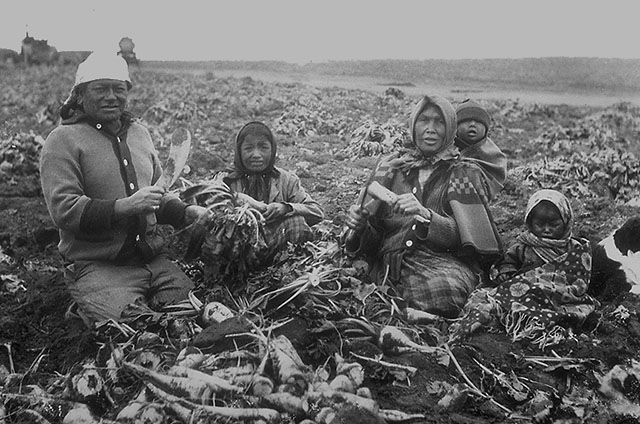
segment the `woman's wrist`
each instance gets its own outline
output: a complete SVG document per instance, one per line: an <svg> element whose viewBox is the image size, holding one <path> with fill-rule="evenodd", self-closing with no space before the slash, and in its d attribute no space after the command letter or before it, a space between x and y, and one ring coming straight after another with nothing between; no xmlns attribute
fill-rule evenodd
<svg viewBox="0 0 640 424"><path fill-rule="evenodd" d="M285 209L284 213L285 215L288 214L292 213L294 209L292 205L288 203L284 202L281 202L282 206L283 204Z"/></svg>
<svg viewBox="0 0 640 424"><path fill-rule="evenodd" d="M430 223L432 219L433 212L428 208L423 208L422 212L421 212L420 216Z"/></svg>

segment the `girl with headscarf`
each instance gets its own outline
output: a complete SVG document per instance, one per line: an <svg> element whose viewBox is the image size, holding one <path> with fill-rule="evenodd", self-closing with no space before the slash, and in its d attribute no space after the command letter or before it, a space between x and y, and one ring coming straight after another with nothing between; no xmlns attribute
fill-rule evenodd
<svg viewBox="0 0 640 424"><path fill-rule="evenodd" d="M243 126L237 135L235 145L234 168L216 175L216 179L220 178L233 190L262 213L266 221L265 238L270 250L274 251L285 246L287 242L298 243L310 240L312 236L311 227L323 219L324 214L318 203L303 188L297 175L291 172L275 166L277 149L276 141L270 129L262 122L250 122Z"/></svg>
<svg viewBox="0 0 640 424"><path fill-rule="evenodd" d="M591 249L589 241L572 235L573 213L568 199L558 191L545 189L537 191L529 200L525 214L525 221L528 231L519 236L495 266L497 273L495 280L500 286L493 288L480 289L473 293L465 307L466 315L452 327L451 333L454 338L464 337L486 326L501 324L513 340L530 339L542 347L560 336L564 327L577 327L583 324L589 314L595 311L599 303L586 293L591 274Z"/></svg>
<svg viewBox="0 0 640 424"><path fill-rule="evenodd" d="M435 315L451 319L458 316L468 296L478 283L482 265L493 261L501 252L501 243L488 207L488 195L487 179L480 167L459 158L454 143L456 128L456 113L450 101L438 96L425 96L415 107L410 117L411 144L404 149L380 160L370 179L381 184L397 195L397 201L391 204L385 203L370 196L364 187L360 203L351 207L345 222L352 235L345 239L345 251L352 255L366 255L371 261L371 277L378 283L388 283L395 287L405 302L405 313L418 319Z"/></svg>
<svg viewBox="0 0 640 424"><path fill-rule="evenodd" d="M568 199L558 191L545 189L538 191L529 199L525 214L525 221L528 231L520 235L495 265L496 275L495 279L498 284L506 281L514 276L553 261L561 260L567 256L568 252L581 242L572 238L573 213Z"/></svg>

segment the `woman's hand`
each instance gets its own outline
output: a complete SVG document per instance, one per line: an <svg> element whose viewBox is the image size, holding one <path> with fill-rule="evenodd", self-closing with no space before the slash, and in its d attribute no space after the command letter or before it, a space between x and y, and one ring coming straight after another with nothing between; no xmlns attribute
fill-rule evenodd
<svg viewBox="0 0 640 424"><path fill-rule="evenodd" d="M130 216L134 215L154 213L158 211L161 200L165 193L165 191L162 187L156 186L148 186L146 187L141 187L137 192L126 198L116 200L115 207L115 213L117 217Z"/></svg>
<svg viewBox="0 0 640 424"><path fill-rule="evenodd" d="M237 193L237 198L242 202L249 205L252 208L257 210L262 213L264 213L267 209L267 204L261 201L255 199L247 194L243 193Z"/></svg>
<svg viewBox="0 0 640 424"><path fill-rule="evenodd" d="M515 273L513 272L505 272L507 273L502 273L497 275L495 278L496 283L501 284L505 283L505 282L514 277Z"/></svg>
<svg viewBox="0 0 640 424"><path fill-rule="evenodd" d="M282 217L292 211L292 207L286 204L278 202L274 202L267 205L266 210L263 214L266 222L272 221Z"/></svg>
<svg viewBox="0 0 640 424"><path fill-rule="evenodd" d="M347 227L354 231L358 233L362 232L366 226L369 214L367 210L361 207L353 204L350 208L345 220Z"/></svg>
<svg viewBox="0 0 640 424"><path fill-rule="evenodd" d="M394 206L394 212L399 213L410 215L419 215L427 219L431 220L432 214L431 210L423 206L418 200L412 193L406 193L404 194L398 195L398 198Z"/></svg>

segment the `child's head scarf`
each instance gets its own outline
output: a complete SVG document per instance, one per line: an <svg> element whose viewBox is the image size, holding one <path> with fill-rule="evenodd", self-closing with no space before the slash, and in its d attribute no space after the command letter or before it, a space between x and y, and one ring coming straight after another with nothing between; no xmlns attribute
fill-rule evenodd
<svg viewBox="0 0 640 424"><path fill-rule="evenodd" d="M558 210L565 226L565 231L561 239L565 239L571 236L573 223L573 212L569 201L563 194L555 190L548 189L544 189L536 192L532 195L528 202L525 214L525 221L528 227L530 226L531 213L535 207L543 201L547 201L554 205Z"/></svg>
<svg viewBox="0 0 640 424"><path fill-rule="evenodd" d="M240 179L243 187L243 192L258 200L265 202L269 202L270 184L270 176L278 174L275 165L277 146L275 139L270 129L264 124L260 122L249 122L241 128L236 137L234 157L234 168L227 178L233 180ZM258 173L248 170L242 161L241 152L241 146L245 139L249 135L264 136L271 144L272 150L268 165L264 170Z"/></svg>
<svg viewBox="0 0 640 424"><path fill-rule="evenodd" d="M555 190L545 189L538 191L532 195L528 202L525 214L525 221L529 229L530 227L531 212L541 201L547 201L553 204L558 210L565 225L565 231L562 237L558 239L554 239L542 238L535 235L530 231L523 234L519 237L520 241L533 248L538 256L547 263L557 259L567 253L571 241L573 221L573 212L569 201L563 194Z"/></svg>

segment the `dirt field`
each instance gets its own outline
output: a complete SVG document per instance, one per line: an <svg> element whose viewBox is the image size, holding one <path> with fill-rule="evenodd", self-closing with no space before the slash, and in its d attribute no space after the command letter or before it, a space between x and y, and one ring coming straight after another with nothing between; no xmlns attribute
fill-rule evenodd
<svg viewBox="0 0 640 424"><path fill-rule="evenodd" d="M362 364L366 375L363 384L381 408L417 415L406 422L442 423L553 422L634 423L640 416L639 361L640 325L637 296L625 293L602 300L601 317L595 324L542 350L526 341L513 342L501 333L480 334L467 343L453 347L449 355L393 351L378 343L377 332L383 325L372 318L373 328L350 328L344 331L327 331L346 318L361 318L358 303L344 298L342 316L336 317L308 309L309 303L293 302L283 315L298 319L286 330L304 362L315 370L333 361L336 353ZM112 420L143 386L138 382L109 381L98 398L80 398L69 391L70 380L87 360L94 360L102 374L110 371L104 360L105 347L139 338L127 337L112 328L96 335L85 330L78 320L64 318L71 301L64 288L61 259L56 250L57 235L41 196L37 171L39 144L57 123L56 108L70 90L74 70L70 67L57 69L2 70L0 104L0 278L0 407L0 424L36 422L32 410L52 423L61 422L71 404L51 401L61 399L88 404L94 414ZM314 87L295 82L264 82L257 79L222 77L210 72L185 74L164 73L142 68L133 71L134 86L129 108L149 126L163 159L168 151L166 140L173 129L183 124L190 128L196 141L184 179L196 184L230 163L234 134L246 121L261 120L273 128L279 141L279 165L297 172L308 191L323 205L327 220L321 225L324 241L333 242L342 227L344 216L376 158L353 154L351 133L366 121L401 127L417 97L404 91L372 92L328 86ZM524 208L529 195L540 187L558 188L570 196L577 220L575 234L597 242L638 211L640 179L640 108L625 102L604 107L526 103L515 99L483 100L495 123L489 134L509 156L508 184L491 206L499 229L507 245L522 229ZM176 258L199 284L198 295L201 299L222 298L220 287L203 280L201 264L181 262L185 239L167 230ZM448 322L402 328L421 344L437 345ZM156 353L168 362L195 337L168 337L148 322L144 329L161 334L164 344ZM331 423L376 422L377 416L343 407ZM122 422L183 422L171 408L160 406L164 418ZM9 395L37 393L59 409L45 413L42 403ZM271 283L279 274L275 270L246 279L258 285ZM280 422L299 422L312 414L308 412L283 414ZM611 369L620 371L608 396L604 393ZM354 265L341 256L333 261L345 267ZM239 422L227 418L209 419L197 422ZM397 316L387 321L403 325Z"/></svg>

